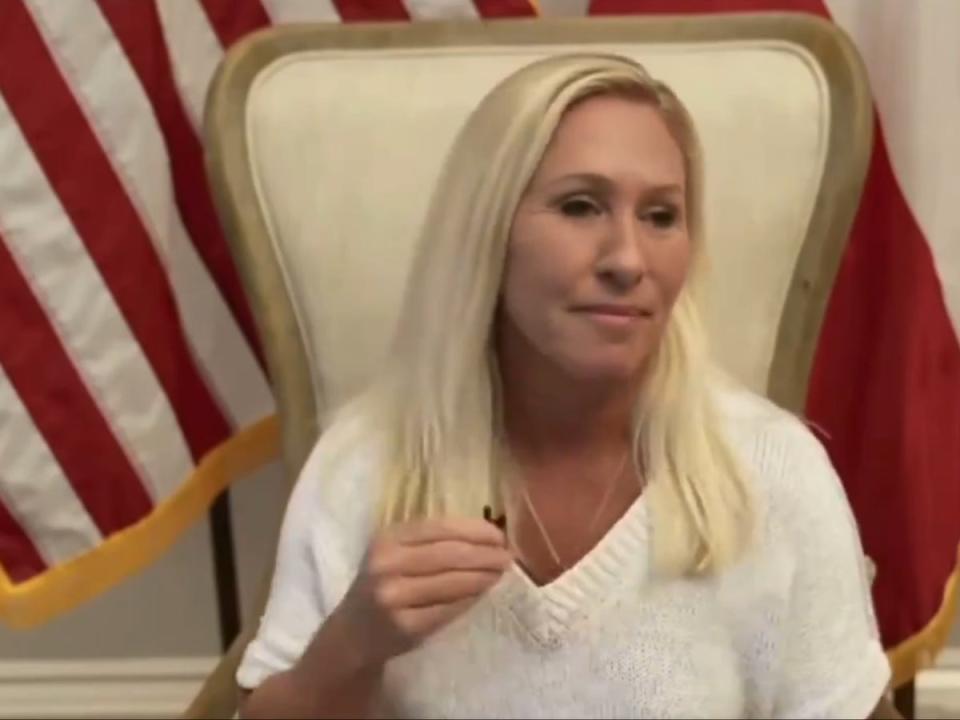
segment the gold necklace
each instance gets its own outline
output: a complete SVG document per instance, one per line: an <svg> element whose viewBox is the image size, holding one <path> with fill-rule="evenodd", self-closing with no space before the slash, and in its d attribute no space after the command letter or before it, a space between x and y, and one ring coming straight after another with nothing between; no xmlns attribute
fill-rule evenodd
<svg viewBox="0 0 960 720"><path fill-rule="evenodd" d="M570 567L562 561L559 554L534 506L528 490L528 483L524 480L521 484L521 489L525 503L532 516L540 534L558 569L565 572ZM630 454L629 450L624 453L623 458L616 471L610 478L602 500L598 506L591 521L587 527L587 534L592 533L604 510L609 503L618 480L624 471Z"/></svg>

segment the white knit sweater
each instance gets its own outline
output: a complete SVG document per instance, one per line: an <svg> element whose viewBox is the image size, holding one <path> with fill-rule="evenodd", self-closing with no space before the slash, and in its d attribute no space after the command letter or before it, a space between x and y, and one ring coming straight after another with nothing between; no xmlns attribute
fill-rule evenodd
<svg viewBox="0 0 960 720"><path fill-rule="evenodd" d="M736 568L710 579L662 579L653 573L649 560L649 513L642 495L595 548L575 566L549 585L537 587L515 567L473 608L413 652L389 663L384 686L386 702L399 717L727 717L866 718L890 678L890 669L878 639L857 531L838 479L821 445L800 422L753 394L725 393L721 405L733 445L756 476L765 518L761 541ZM306 465L287 509L269 603L257 636L246 651L236 679L243 688L254 688L270 675L294 665L326 615L336 607L359 568L372 527L377 470L375 452L341 452L350 430L336 427L326 433Z"/></svg>

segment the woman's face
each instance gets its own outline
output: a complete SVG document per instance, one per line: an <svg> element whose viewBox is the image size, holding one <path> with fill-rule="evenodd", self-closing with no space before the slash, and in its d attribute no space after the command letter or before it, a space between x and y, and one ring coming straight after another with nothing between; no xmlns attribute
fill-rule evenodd
<svg viewBox="0 0 960 720"><path fill-rule="evenodd" d="M511 230L501 301L500 351L508 343L511 357L550 363L573 379L625 381L638 378L661 337L672 306L686 280L690 259L690 242L686 220L684 159L656 108L635 100L602 96L586 100L569 111L561 121L537 171L518 206Z"/></svg>

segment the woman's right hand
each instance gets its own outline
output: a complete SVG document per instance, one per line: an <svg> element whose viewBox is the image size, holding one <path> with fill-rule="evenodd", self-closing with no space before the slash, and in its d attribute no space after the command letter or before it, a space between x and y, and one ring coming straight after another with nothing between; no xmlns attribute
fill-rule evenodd
<svg viewBox="0 0 960 720"><path fill-rule="evenodd" d="M504 533L488 521L479 519L444 519L413 522L388 528L376 537L369 548L359 574L334 614L335 618L353 641L365 665L377 665L413 649L431 634L464 612L499 580L512 561Z"/></svg>

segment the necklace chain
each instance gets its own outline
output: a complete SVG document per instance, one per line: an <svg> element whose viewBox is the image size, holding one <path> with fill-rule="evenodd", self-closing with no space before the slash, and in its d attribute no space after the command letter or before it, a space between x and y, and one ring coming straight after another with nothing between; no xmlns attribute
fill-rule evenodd
<svg viewBox="0 0 960 720"><path fill-rule="evenodd" d="M521 488L524 500L528 508L542 538L558 569L565 572L570 566L563 562L545 526L536 510L529 493L527 481L522 481ZM588 536L594 530L604 510L609 503L616 485L626 466L630 454L628 450L624 455L622 460L608 482L602 500L598 505L593 517L587 528Z"/></svg>

